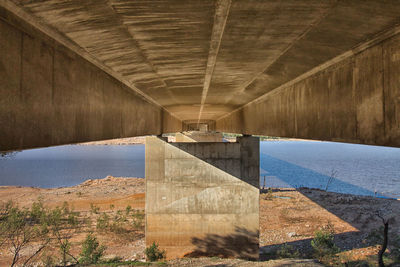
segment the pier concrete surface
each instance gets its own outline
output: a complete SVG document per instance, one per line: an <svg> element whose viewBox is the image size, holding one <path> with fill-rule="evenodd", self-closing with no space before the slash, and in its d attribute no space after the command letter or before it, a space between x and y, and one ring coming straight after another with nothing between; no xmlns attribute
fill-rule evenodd
<svg viewBox="0 0 400 267"><path fill-rule="evenodd" d="M167 258L187 256L206 256L235 257L249 259L259 259L259 139L254 137L238 137L237 143L186 142L182 143L169 143L159 137L146 137L146 245L148 246L155 242L160 245L161 249L166 249Z"/></svg>
<svg viewBox="0 0 400 267"><path fill-rule="evenodd" d="M189 132L177 133L175 134L175 138L176 142L221 142L223 141L223 137L222 133L215 132L191 131L187 131Z"/></svg>

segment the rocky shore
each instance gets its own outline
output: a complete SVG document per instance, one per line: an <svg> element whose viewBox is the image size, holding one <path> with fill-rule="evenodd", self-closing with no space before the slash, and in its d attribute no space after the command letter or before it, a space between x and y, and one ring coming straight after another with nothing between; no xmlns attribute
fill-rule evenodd
<svg viewBox="0 0 400 267"><path fill-rule="evenodd" d="M376 212L381 209L391 210L393 218L390 231L391 235L400 234L400 201L334 193L314 189L302 188L297 190L291 189L278 189L264 190L260 196L260 251L261 259L270 259L283 244L289 244L304 256L308 255L311 249L310 242L314 235L315 231L328 224L333 225L335 232L335 242L347 257L358 259L377 254L378 247L366 243L365 238L372 230L380 227L382 223ZM0 202L12 201L21 207L28 207L39 199L49 208L60 206L66 201L74 210L88 217L93 217L94 223L103 212L113 216L120 211L125 211L128 206L135 210L144 212L145 202L145 182L143 178L130 178L109 176L103 179L88 180L79 185L71 187L49 189L9 186L0 186ZM134 232L134 236L127 241L125 236L113 233L97 231L95 226L91 231L95 231L100 241L107 246L106 257L113 257L118 256L128 260L144 260L144 252L145 245L143 227ZM3 249L0 253L0 266L4 266L9 259L7 250ZM78 253L79 249L79 238L83 237L85 233L83 232L73 240L77 245L73 252Z"/></svg>

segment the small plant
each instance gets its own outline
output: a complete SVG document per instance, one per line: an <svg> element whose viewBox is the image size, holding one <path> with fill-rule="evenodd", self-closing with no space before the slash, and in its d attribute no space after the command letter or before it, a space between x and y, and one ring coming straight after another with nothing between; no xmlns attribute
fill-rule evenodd
<svg viewBox="0 0 400 267"><path fill-rule="evenodd" d="M21 264L23 266L27 266L30 261L41 254L41 253L49 243L51 239L48 234L47 213L40 201L32 204L31 209L24 208L22 209L10 202L1 207L0 208L0 232L1 236L0 241L0 245L6 245L10 247L10 250L13 256L11 266L16 266L21 259L23 254L27 256ZM32 250L28 249L32 243L36 243L38 245Z"/></svg>
<svg viewBox="0 0 400 267"><path fill-rule="evenodd" d="M57 245L59 249L61 256L61 262L63 266L66 266L70 259L72 259L76 262L78 262L75 256L71 254L71 240L79 230L80 228L84 226L84 222L78 218L79 214L70 209L68 203L64 202L62 207L57 207L49 212L48 220L49 228L52 234L54 241Z"/></svg>
<svg viewBox="0 0 400 267"><path fill-rule="evenodd" d="M90 212L93 214L98 214L100 209L100 208L92 203L90 203Z"/></svg>
<svg viewBox="0 0 400 267"><path fill-rule="evenodd" d="M127 218L126 215L124 215L122 210L118 210L115 216L114 215L114 220L117 222L122 222L120 223L127 222Z"/></svg>
<svg viewBox="0 0 400 267"><path fill-rule="evenodd" d="M160 260L165 259L165 252L164 250L160 250L158 246L154 241L153 244L145 249L145 253L147 260L152 262Z"/></svg>
<svg viewBox="0 0 400 267"><path fill-rule="evenodd" d="M133 220L132 223L133 227L137 230L139 230L143 228L144 222L144 213L138 210L136 210L132 215Z"/></svg>
<svg viewBox="0 0 400 267"><path fill-rule="evenodd" d="M102 231L109 231L121 235L125 238L131 238L136 236L129 234L133 231L143 230L144 224L144 215L143 211L133 209L128 207L124 212L124 210L118 210L112 217L108 214L104 212L100 214L101 215L97 218L96 229Z"/></svg>
<svg viewBox="0 0 400 267"><path fill-rule="evenodd" d="M272 200L273 198L273 193L272 188L268 188L268 190L266 194L264 196L264 200Z"/></svg>
<svg viewBox="0 0 400 267"><path fill-rule="evenodd" d="M339 256L331 261L328 266L352 267L364 267L375 266L375 265L371 260L371 256L368 256L364 259L357 259L357 256L355 256L351 253L346 253L342 254L339 254Z"/></svg>
<svg viewBox="0 0 400 267"><path fill-rule="evenodd" d="M108 215L104 212L97 218L97 221L96 228L100 230L106 230L109 226L110 225L109 220L110 219Z"/></svg>
<svg viewBox="0 0 400 267"><path fill-rule="evenodd" d="M109 230L117 234L125 234L129 232L130 231L126 228L128 220L126 216L123 212L122 210L118 210L114 217L113 221L110 225L109 223Z"/></svg>
<svg viewBox="0 0 400 267"><path fill-rule="evenodd" d="M322 261L324 258L331 257L340 252L340 250L334 243L334 229L332 224L328 223L327 225L319 230L318 229L315 233L314 239L311 241L311 245L313 249L315 257Z"/></svg>
<svg viewBox="0 0 400 267"><path fill-rule="evenodd" d="M126 215L129 215L132 210L132 207L129 205L127 206L125 212L126 210Z"/></svg>
<svg viewBox="0 0 400 267"><path fill-rule="evenodd" d="M123 258L118 256L115 256L115 257L108 259L102 261L102 263L109 264L114 264L112 263L116 264L121 263L123 262Z"/></svg>
<svg viewBox="0 0 400 267"><path fill-rule="evenodd" d="M82 249L80 255L81 257L79 262L85 264L94 264L98 263L102 256L106 248L105 246L99 244L98 240L97 239L94 235L90 234L88 234L86 238L82 244Z"/></svg>
<svg viewBox="0 0 400 267"><path fill-rule="evenodd" d="M46 254L44 254L43 256L42 254L41 260L42 266L47 267L51 267L56 266L56 261L54 257L50 255Z"/></svg>
<svg viewBox="0 0 400 267"><path fill-rule="evenodd" d="M83 193L79 191L75 194L79 197L82 197Z"/></svg>
<svg viewBox="0 0 400 267"><path fill-rule="evenodd" d="M280 247L277 251L277 257L280 258L299 258L300 254L299 251L294 249L293 246L289 245L285 243L284 245Z"/></svg>

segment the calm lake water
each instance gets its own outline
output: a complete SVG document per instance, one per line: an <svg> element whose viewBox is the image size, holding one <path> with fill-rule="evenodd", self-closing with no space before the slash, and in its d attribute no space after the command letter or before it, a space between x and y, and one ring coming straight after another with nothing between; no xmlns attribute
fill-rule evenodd
<svg viewBox="0 0 400 267"><path fill-rule="evenodd" d="M266 186L281 187L298 187L302 186L325 189L330 177L333 177L328 187L328 191L365 195L373 195L400 198L400 148L394 148L326 142L290 141L267 141L260 144L261 186L265 175ZM49 148L27 150L0 158L0 185L12 185L31 186L49 188L76 185L88 179L103 178L108 175L116 176L145 177L144 145L108 146L89 146L69 145Z"/></svg>

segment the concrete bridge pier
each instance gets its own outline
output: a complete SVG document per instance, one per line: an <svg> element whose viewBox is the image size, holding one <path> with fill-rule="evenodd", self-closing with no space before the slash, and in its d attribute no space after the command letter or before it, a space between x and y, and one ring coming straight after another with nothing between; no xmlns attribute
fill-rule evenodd
<svg viewBox="0 0 400 267"><path fill-rule="evenodd" d="M223 137L222 133L216 132L212 132L192 131L184 131L186 132L176 133L175 138L176 138L176 142L221 142L223 141Z"/></svg>
<svg viewBox="0 0 400 267"><path fill-rule="evenodd" d="M154 242L158 243L161 248L166 250L167 258L203 256L233 257L249 259L258 259L259 255L259 139L251 136L239 137L236 143L211 142L183 142L169 143L158 137L146 137L146 247Z"/></svg>

